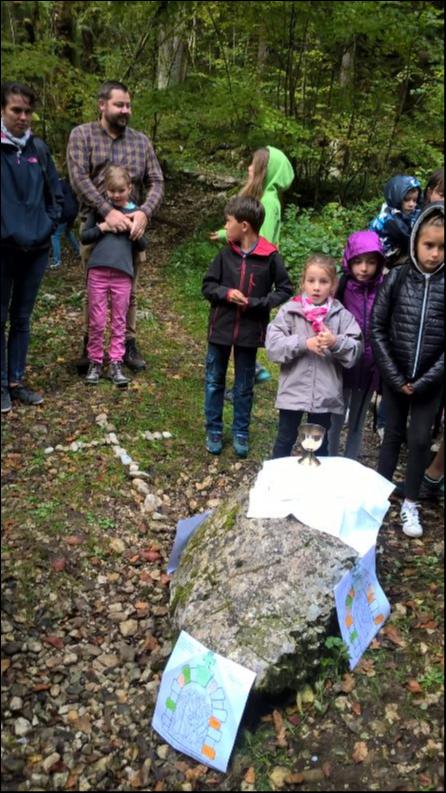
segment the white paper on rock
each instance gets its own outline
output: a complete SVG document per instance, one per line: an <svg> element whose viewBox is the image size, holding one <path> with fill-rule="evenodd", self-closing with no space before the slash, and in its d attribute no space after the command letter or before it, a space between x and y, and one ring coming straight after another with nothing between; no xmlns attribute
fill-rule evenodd
<svg viewBox="0 0 446 793"><path fill-rule="evenodd" d="M265 462L251 491L247 516L251 518L280 518L292 515L310 527L338 537L357 551L361 557L375 544L378 532L389 506L388 499L395 486L375 471L355 461L340 457L319 458L321 466L299 465L297 457L287 457Z"/></svg>
<svg viewBox="0 0 446 793"><path fill-rule="evenodd" d="M255 673L231 660L211 651L186 632L182 630L163 674L152 723L153 728L170 744L179 751L194 758L199 762L225 773L248 695L255 678Z"/></svg>

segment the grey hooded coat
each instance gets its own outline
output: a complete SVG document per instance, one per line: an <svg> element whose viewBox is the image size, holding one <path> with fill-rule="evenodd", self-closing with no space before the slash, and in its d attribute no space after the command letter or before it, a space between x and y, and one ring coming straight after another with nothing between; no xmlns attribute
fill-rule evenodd
<svg viewBox="0 0 446 793"><path fill-rule="evenodd" d="M352 368L361 355L363 347L360 327L354 317L336 298L324 322L325 326L338 337L335 346L322 357L312 352L307 348L306 343L309 338L316 335L310 322L305 318L301 304L292 300L285 304L279 311L276 317L268 326L266 338L266 350L271 361L281 364L276 407L285 410L306 411L314 413L342 413L344 409L342 368Z"/></svg>

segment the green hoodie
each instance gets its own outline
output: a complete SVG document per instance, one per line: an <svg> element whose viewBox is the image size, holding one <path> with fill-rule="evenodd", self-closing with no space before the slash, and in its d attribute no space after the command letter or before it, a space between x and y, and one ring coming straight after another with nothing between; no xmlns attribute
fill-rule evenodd
<svg viewBox="0 0 446 793"><path fill-rule="evenodd" d="M264 184L264 191L260 200L264 207L265 211L265 219L259 233L271 243L277 245L279 240L281 220L281 211L280 192L289 188L294 179L294 172L290 162L283 152L271 146L267 146L269 153L269 157L267 171ZM226 233L224 229L218 230L218 242L226 242Z"/></svg>

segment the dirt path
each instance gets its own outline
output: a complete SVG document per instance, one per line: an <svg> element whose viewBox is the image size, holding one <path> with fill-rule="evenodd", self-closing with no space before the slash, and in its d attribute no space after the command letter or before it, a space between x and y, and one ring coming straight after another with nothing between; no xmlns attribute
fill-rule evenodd
<svg viewBox="0 0 446 793"><path fill-rule="evenodd" d="M21 407L2 420L3 525L2 530L2 637L3 785L6 790L442 790L442 627L443 615L442 582L443 532L439 505L424 507L426 533L422 540L408 540L399 532L396 508L391 510L378 540L379 577L392 605L392 617L353 674L346 674L334 653L302 702L295 695L248 710L227 776L196 765L161 742L149 727L161 673L173 646L167 608L169 579L164 572L177 519L217 503L243 480L250 480L267 452L274 429L273 384L265 384L256 396L256 437L251 458L243 465L228 452L211 461L202 448L201 407L203 340L190 335L173 303L164 268L171 250L191 233L198 218L222 200L190 184L170 185L162 214L185 227L155 223L151 240L155 255L143 276L140 293L141 343L150 366L123 395L104 382L97 390L86 389L72 369L80 341L82 276L75 263L46 277L37 308L30 373L33 384L45 391L45 404L33 413ZM145 494L136 491L107 438L111 433L148 475L148 491L158 500L155 512L142 512ZM367 465L376 466L377 443L370 426L367 431ZM167 431L173 438L152 436Z"/></svg>

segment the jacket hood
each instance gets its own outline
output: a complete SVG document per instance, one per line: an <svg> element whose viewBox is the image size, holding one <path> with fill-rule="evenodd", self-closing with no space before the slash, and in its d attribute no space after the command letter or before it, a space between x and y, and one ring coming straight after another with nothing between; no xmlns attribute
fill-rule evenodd
<svg viewBox="0 0 446 793"><path fill-rule="evenodd" d="M441 213L444 220L444 202L435 202L430 204L429 204L422 210L413 227L410 238L410 256L411 262L415 265L416 269L424 275L427 275L419 266L416 256L416 239L421 226L428 217L432 214L437 214ZM444 267L444 260L441 265L437 268L436 273Z"/></svg>
<svg viewBox="0 0 446 793"><path fill-rule="evenodd" d="M421 196L421 187L420 183L416 177L403 175L398 175L391 178L384 186L384 196L389 207L400 210L404 197L409 190L415 189L419 189L419 199Z"/></svg>
<svg viewBox="0 0 446 793"><path fill-rule="evenodd" d="M349 265L349 261L353 258L362 254L377 253L380 259L380 266L378 272L381 273L384 263L384 256L382 243L378 235L375 231L367 230L362 230L351 234L348 238L346 246L344 250L342 265L344 272L348 275L352 275Z"/></svg>
<svg viewBox="0 0 446 793"><path fill-rule="evenodd" d="M268 256L273 253L278 251L278 248L273 244L263 237L259 236L257 243L255 247L249 254L251 256ZM240 245L230 242L230 246L238 255L243 255Z"/></svg>
<svg viewBox="0 0 446 793"><path fill-rule="evenodd" d="M264 191L273 190L285 190L289 188L294 179L294 172L291 163L283 152L272 146L267 146L269 153L269 157L266 176L264 183Z"/></svg>

